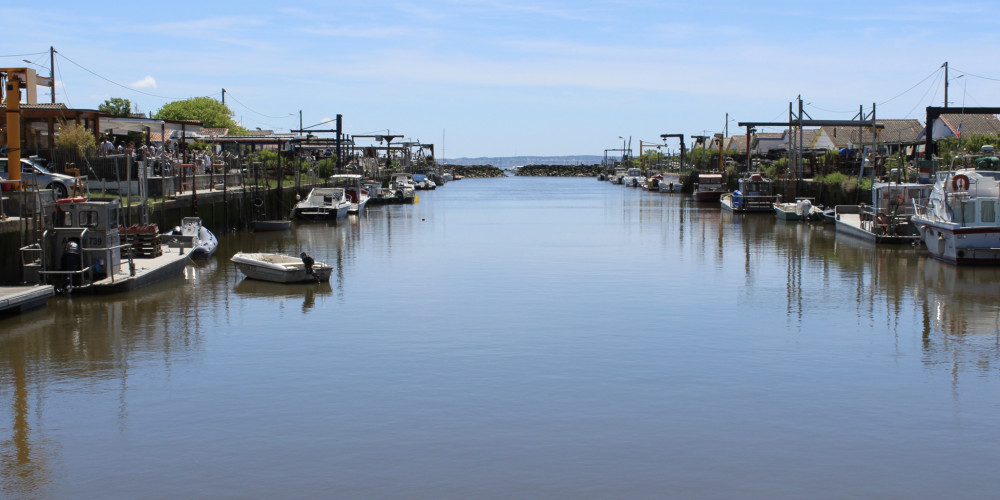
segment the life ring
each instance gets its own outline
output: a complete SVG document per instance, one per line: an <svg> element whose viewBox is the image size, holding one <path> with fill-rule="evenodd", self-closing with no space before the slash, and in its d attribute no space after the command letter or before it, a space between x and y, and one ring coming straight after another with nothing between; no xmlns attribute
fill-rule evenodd
<svg viewBox="0 0 1000 500"><path fill-rule="evenodd" d="M970 183L969 179L966 175L962 174L957 174L952 179L952 186L954 190L959 191L963 191L968 190Z"/></svg>
<svg viewBox="0 0 1000 500"><path fill-rule="evenodd" d="M74 197L72 198L65 198L57 199L56 202L58 204L64 204L82 202L86 201L86 197Z"/></svg>

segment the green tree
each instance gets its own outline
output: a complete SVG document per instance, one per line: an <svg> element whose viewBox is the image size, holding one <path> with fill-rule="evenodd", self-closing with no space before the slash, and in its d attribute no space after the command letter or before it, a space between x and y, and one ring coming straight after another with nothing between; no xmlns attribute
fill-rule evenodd
<svg viewBox="0 0 1000 500"><path fill-rule="evenodd" d="M127 99L114 97L107 100L98 107L101 112L107 113L113 116L128 117L132 115L132 103Z"/></svg>
<svg viewBox="0 0 1000 500"><path fill-rule="evenodd" d="M233 113L227 106L216 100L208 97L196 97L165 104L155 115L155 119L170 120L196 120L201 122L203 126L210 128L228 128L231 134L243 134L247 133L246 129L238 125L232 117Z"/></svg>
<svg viewBox="0 0 1000 500"><path fill-rule="evenodd" d="M58 126L58 133L55 139L56 148L72 151L81 157L92 155L97 152L97 145L95 136L83 125L79 123L68 124L64 122Z"/></svg>

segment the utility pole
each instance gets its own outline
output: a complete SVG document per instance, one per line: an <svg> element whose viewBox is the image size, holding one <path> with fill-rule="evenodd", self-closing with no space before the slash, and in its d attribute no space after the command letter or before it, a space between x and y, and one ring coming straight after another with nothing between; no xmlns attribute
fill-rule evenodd
<svg viewBox="0 0 1000 500"><path fill-rule="evenodd" d="M54 76L54 56L55 50L53 46L50 46L50 81L52 86L51 89L51 103L55 104L56 100L56 88Z"/></svg>
<svg viewBox="0 0 1000 500"><path fill-rule="evenodd" d="M944 105L943 107L947 108L948 106L948 63L949 62L945 61L942 66L944 69Z"/></svg>

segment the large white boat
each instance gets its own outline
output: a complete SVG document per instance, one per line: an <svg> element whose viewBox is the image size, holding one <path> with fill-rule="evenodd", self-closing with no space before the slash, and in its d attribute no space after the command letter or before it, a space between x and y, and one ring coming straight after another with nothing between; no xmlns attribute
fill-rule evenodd
<svg viewBox="0 0 1000 500"><path fill-rule="evenodd" d="M837 205L835 209L836 229L838 233L860 238L879 244L898 244L917 243L920 237L918 229L911 221L915 204L925 204L929 197L932 185L913 183L875 183L872 187L872 203L857 205Z"/></svg>
<svg viewBox="0 0 1000 500"><path fill-rule="evenodd" d="M230 259L247 278L282 283L321 282L328 282L332 272L332 266L316 261L303 252L299 257L295 257L283 254L271 253L248 253L238 252Z"/></svg>
<svg viewBox="0 0 1000 500"><path fill-rule="evenodd" d="M300 201L293 207L292 212L294 217L307 220L335 220L345 218L351 207L351 202L347 199L345 188L324 187L312 189L306 198Z"/></svg>
<svg viewBox="0 0 1000 500"><path fill-rule="evenodd" d="M329 179L333 184L333 186L343 188L347 199L352 204L347 213L356 214L361 212L370 199L369 191L362 184L362 176L358 174L338 174L330 177Z"/></svg>
<svg viewBox="0 0 1000 500"><path fill-rule="evenodd" d="M929 199L926 204L918 204L916 213L911 220L919 229L920 236L932 256L938 259L957 264L1000 264L1000 219L997 214L1000 203L1000 172L977 170L974 167L938 173Z"/></svg>

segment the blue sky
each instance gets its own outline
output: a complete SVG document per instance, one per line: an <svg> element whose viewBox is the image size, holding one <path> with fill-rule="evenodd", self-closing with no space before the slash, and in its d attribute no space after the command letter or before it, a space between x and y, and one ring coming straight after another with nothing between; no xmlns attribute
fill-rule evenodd
<svg viewBox="0 0 1000 500"><path fill-rule="evenodd" d="M728 112L730 135L738 133L736 121L786 121L789 104L801 94L807 114L817 119L851 119L862 105L868 114L874 102L878 118L923 118L926 105L943 105L943 62L949 61L951 106L1000 106L1000 67L996 63L998 35L995 6L985 2L826 2L498 1L348 2L248 2L90 3L52 1L0 9L0 16L10 29L0 54L4 67L24 66L22 59L31 59L39 73L48 74L48 46L56 48L57 100L75 108L95 108L111 96L130 99L141 112L155 111L171 100L197 96L219 97L225 87L227 103L244 126L286 132L299 126L299 110L306 127L343 114L346 133L358 135L389 132L436 145L438 157L591 154L622 146L619 137L631 138L636 151L640 140L658 142L660 133L709 134L724 131Z"/></svg>

